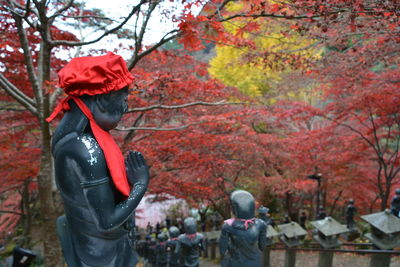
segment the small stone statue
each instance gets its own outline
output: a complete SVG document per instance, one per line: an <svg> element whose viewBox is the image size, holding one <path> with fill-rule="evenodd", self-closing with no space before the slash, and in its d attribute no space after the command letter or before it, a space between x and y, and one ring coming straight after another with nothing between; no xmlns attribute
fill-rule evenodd
<svg viewBox="0 0 400 267"><path fill-rule="evenodd" d="M167 257L167 241L168 237L166 233L162 232L157 236L158 242L158 243L156 247L156 266L159 267L166 267L167 265L168 258Z"/></svg>
<svg viewBox="0 0 400 267"><path fill-rule="evenodd" d="M327 217L327 215L323 206L319 206L317 217L317 220L321 220L326 218L324 217Z"/></svg>
<svg viewBox="0 0 400 267"><path fill-rule="evenodd" d="M156 266L157 256L157 242L156 238L152 237L149 244L148 249L148 256L147 260L148 264L152 267Z"/></svg>
<svg viewBox="0 0 400 267"><path fill-rule="evenodd" d="M167 242L168 261L169 267L177 267L182 266L179 264L180 256L180 242L178 241L178 237L180 234L180 232L178 228L172 225L169 229L169 238Z"/></svg>
<svg viewBox="0 0 400 267"><path fill-rule="evenodd" d="M230 199L234 216L235 217L225 221L222 228L220 239L221 266L226 267L242 267L247 266L258 267L262 267L261 258L261 253L267 245L266 230L267 226L262 219L255 218L255 203L254 198L249 192L242 190L237 190L230 194Z"/></svg>
<svg viewBox="0 0 400 267"><path fill-rule="evenodd" d="M304 229L306 229L307 214L306 213L303 209L300 213L299 220L299 225Z"/></svg>
<svg viewBox="0 0 400 267"><path fill-rule="evenodd" d="M204 236L197 232L197 224L195 218L189 217L184 220L184 229L185 233L180 235L178 239L180 243L181 247L181 251L183 260L183 266L188 267L199 267L199 250L204 250L205 248Z"/></svg>
<svg viewBox="0 0 400 267"><path fill-rule="evenodd" d="M397 217L400 217L400 188L397 188L395 191L395 195L392 200L391 203L390 209L392 214Z"/></svg>
<svg viewBox="0 0 400 267"><path fill-rule="evenodd" d="M260 206L258 210L259 216L260 219L263 220L268 226L271 222L271 219L268 212L269 212L269 209L267 207L261 206Z"/></svg>
<svg viewBox="0 0 400 267"><path fill-rule="evenodd" d="M109 131L117 126L127 108L128 86L134 79L129 72L123 59L111 52L104 56L73 58L59 73L59 84L64 90L68 97L58 105L53 113L47 120L52 121L60 111L66 111L53 136L52 147L55 164L56 183L64 203L65 214L57 219L57 230L60 238L64 256L68 266L79 267L101 266L116 267L124 267L135 266L138 260L134 247L135 229L134 213L146 190L149 182L149 170L143 157L139 152L129 152L126 161Z"/></svg>
<svg viewBox="0 0 400 267"><path fill-rule="evenodd" d="M348 204L346 210L346 220L347 228L350 230L354 230L356 227L355 220L354 222L354 217L357 212L357 210L355 206L354 205L354 200L352 199L351 198L348 202Z"/></svg>

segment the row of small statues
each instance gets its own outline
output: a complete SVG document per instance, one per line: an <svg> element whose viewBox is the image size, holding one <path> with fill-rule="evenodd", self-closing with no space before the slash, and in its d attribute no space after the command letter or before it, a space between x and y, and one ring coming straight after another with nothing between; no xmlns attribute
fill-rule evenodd
<svg viewBox="0 0 400 267"><path fill-rule="evenodd" d="M225 221L222 227L219 243L222 266L260 266L260 259L261 253L267 244L267 225L261 218L255 218L255 203L254 198L249 192L242 190L236 190L230 196L234 217ZM195 218L189 217L184 220L184 232L182 235L176 226L169 227L168 234L162 231L156 238L149 235L146 236L146 240L137 240L136 245L136 249L139 255L151 266L199 266L200 251L206 250L206 244L204 235L197 232L197 226Z"/></svg>
<svg viewBox="0 0 400 267"><path fill-rule="evenodd" d="M177 266L199 266L199 252L205 249L205 240L203 234L197 232L197 227L196 220L191 217L184 219L184 233L182 235L181 232L176 226L172 226L168 229L168 233L164 232L161 232L155 237L147 233L145 240L137 240L136 245L136 250L141 257L146 261L146 265L155 266L168 266L172 267Z"/></svg>

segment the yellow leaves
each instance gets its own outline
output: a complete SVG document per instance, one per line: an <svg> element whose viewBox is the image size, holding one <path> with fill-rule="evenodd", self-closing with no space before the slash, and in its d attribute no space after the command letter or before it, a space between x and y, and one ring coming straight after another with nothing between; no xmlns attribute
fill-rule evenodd
<svg viewBox="0 0 400 267"><path fill-rule="evenodd" d="M268 96L270 104L276 103L278 94L275 92L278 84L282 83L282 77L287 77L289 73L296 71L302 67L303 62L320 59L320 53L315 49L313 45L316 41L303 34L299 33L296 29L292 27L292 22L282 22L264 18L254 19L242 18L239 20L224 22L225 30L234 36L243 39L251 41L255 44L255 50L244 45L220 44L216 46L216 56L210 61L209 74L222 82L226 85L238 88L242 92L253 97ZM282 96L285 98L292 98L304 97L298 92L294 92L288 95L286 91ZM235 2L229 6L229 11L234 10L240 10L243 4ZM292 62L300 62L297 65Z"/></svg>
<svg viewBox="0 0 400 267"><path fill-rule="evenodd" d="M276 72L267 71L262 65L243 61L243 57L248 53L246 49L239 49L226 46L217 46L216 50L217 56L210 61L209 73L214 77L218 79L228 86L236 87L243 92L250 96L256 97L261 95L270 89L273 81L277 81L280 79Z"/></svg>

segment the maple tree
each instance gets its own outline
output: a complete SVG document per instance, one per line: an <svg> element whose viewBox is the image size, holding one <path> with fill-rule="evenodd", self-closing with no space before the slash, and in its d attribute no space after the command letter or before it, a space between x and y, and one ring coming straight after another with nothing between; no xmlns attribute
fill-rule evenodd
<svg viewBox="0 0 400 267"><path fill-rule="evenodd" d="M239 10L229 10L221 14L220 21L237 20L241 28L235 32L224 32L224 43L218 43L227 53L234 45L242 51L242 61L252 62L254 68L264 68L272 59L268 58L274 51L260 50L255 53L245 52L255 46L253 42L238 41L236 32L256 35L267 19L277 21L291 21L291 31L307 36L316 41L311 46L323 48L322 60L307 65L307 75L312 76L315 81L311 91L309 104L279 103L283 109L274 111L271 115L279 120L286 120L286 126L271 120L267 122L277 128L277 135L284 140L275 138L275 144L283 157L276 180L272 180L284 194L301 190L310 191L309 181L305 181L305 177L311 173L322 172L324 176L323 183L324 202L331 200L332 211L338 202L345 203L338 198L356 197L364 210L375 208L379 199L381 209L386 208L392 189L398 182L398 105L394 104L398 97L398 52L399 32L398 3L391 1L384 3L345 2L339 1L295 1L291 3L275 3L271 1L241 1ZM291 65L305 64L298 57L292 56L293 60L284 62ZM356 185L364 189L355 195L350 191ZM224 66L238 66L227 58ZM225 79L228 83L237 76L236 72ZM284 31L285 36L294 36L290 31ZM300 75L293 84L299 84ZM284 179L288 182L278 184ZM285 58L284 54L277 58ZM273 67L279 69L279 65Z"/></svg>

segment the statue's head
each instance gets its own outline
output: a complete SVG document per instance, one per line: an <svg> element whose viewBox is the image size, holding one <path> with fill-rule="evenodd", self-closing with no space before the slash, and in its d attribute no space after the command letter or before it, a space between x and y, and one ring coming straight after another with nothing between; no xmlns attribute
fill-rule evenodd
<svg viewBox="0 0 400 267"><path fill-rule="evenodd" d="M237 190L233 192L232 192L230 196L230 199L232 207L233 214L234 214L236 218L243 219L250 219L255 217L255 201L253 196L249 192L242 190Z"/></svg>
<svg viewBox="0 0 400 267"><path fill-rule="evenodd" d="M65 67L58 72L59 80L59 85L69 97L80 97L92 113L95 120L98 125L105 130L109 130L115 128L121 119L123 114L127 109L128 86L133 82L133 77L127 68L125 61L119 56L110 52L103 56L98 56L80 57L72 59ZM65 103L61 103L56 109L56 113L63 109L67 110ZM51 118L54 118L53 113Z"/></svg>
<svg viewBox="0 0 400 267"><path fill-rule="evenodd" d="M396 195L400 195L400 188L396 188L398 189L395 189L395 193Z"/></svg>
<svg viewBox="0 0 400 267"><path fill-rule="evenodd" d="M348 203L350 204L354 204L354 199L349 199Z"/></svg>
<svg viewBox="0 0 400 267"><path fill-rule="evenodd" d="M266 215L268 213L269 209L267 208L268 207L260 206L258 210L258 213L261 215Z"/></svg>
<svg viewBox="0 0 400 267"><path fill-rule="evenodd" d="M197 231L197 224L196 220L192 217L189 217L184 220L184 229L186 234L195 234Z"/></svg>
<svg viewBox="0 0 400 267"><path fill-rule="evenodd" d="M96 122L102 129L107 131L113 129L117 126L121 119L124 113L127 111L128 107L127 101L128 95L128 86L119 90L110 92L106 94L103 94L91 96L86 95L81 97L87 105L91 111Z"/></svg>
<svg viewBox="0 0 400 267"><path fill-rule="evenodd" d="M168 237L166 233L162 232L163 233L158 234L157 238L159 242L163 242L167 241Z"/></svg>
<svg viewBox="0 0 400 267"><path fill-rule="evenodd" d="M175 226L171 226L169 229L169 234L171 238L175 238L179 236L180 232L178 228Z"/></svg>

